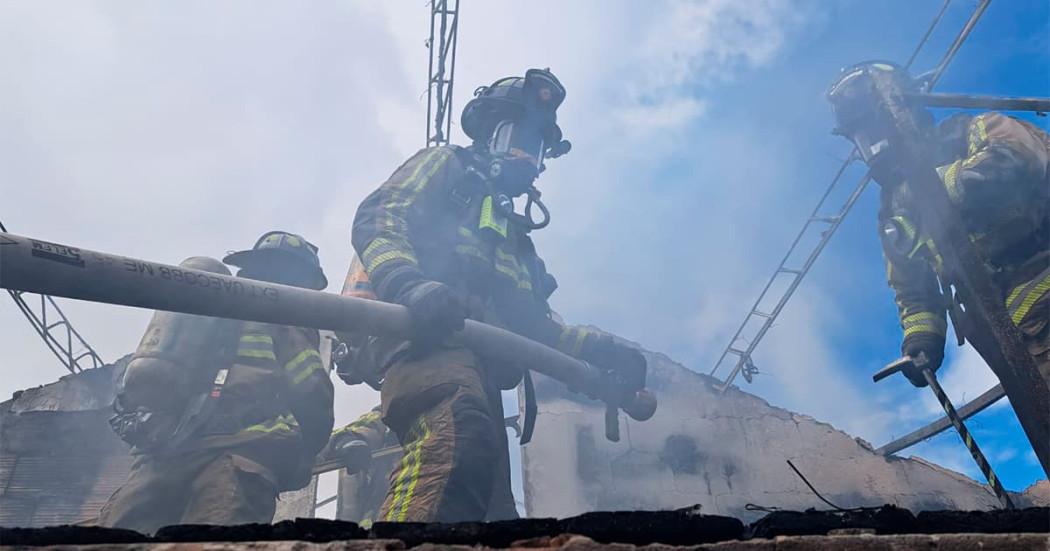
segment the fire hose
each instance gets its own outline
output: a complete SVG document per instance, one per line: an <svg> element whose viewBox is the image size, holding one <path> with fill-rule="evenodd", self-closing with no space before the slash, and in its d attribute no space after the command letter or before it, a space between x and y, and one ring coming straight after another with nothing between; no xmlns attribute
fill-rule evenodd
<svg viewBox="0 0 1050 551"><path fill-rule="evenodd" d="M0 232L0 288L104 303L209 316L337 331L355 332L406 339L413 338L408 309L398 305L218 274L116 255ZM468 319L458 337L465 346L484 357L491 357L523 370L530 369L562 382L571 390L603 402L607 405L606 432L611 441L619 438L616 410L622 410L635 420L644 421L654 415L657 405L656 396L646 389L623 389L615 373L593 365L506 330Z"/></svg>

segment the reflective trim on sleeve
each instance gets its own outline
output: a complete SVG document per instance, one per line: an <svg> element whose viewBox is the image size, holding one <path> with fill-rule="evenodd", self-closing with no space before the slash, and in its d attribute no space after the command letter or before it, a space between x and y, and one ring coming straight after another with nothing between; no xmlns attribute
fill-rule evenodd
<svg viewBox="0 0 1050 551"><path fill-rule="evenodd" d="M275 432L293 432L298 429L298 425L294 417L290 415L282 415L264 422L249 426L241 430L242 433L247 432L274 433Z"/></svg>
<svg viewBox="0 0 1050 551"><path fill-rule="evenodd" d="M285 364L284 368L287 372L292 373L298 371L292 379L292 384L297 385L301 383L305 380L315 371L324 369L320 356L317 350L310 348L303 350L291 360Z"/></svg>
<svg viewBox="0 0 1050 551"><path fill-rule="evenodd" d="M953 203L958 204L962 202L962 189L958 186L957 179L958 173L962 164L961 160L952 163L945 168L942 177L943 182L950 199Z"/></svg>
<svg viewBox="0 0 1050 551"><path fill-rule="evenodd" d="M932 312L919 312L901 318L901 324L904 330L904 336L906 337L912 334L923 332L935 333L942 336L946 334L946 321L942 316Z"/></svg>
<svg viewBox="0 0 1050 551"><path fill-rule="evenodd" d="M311 358L315 358L320 362L320 355L316 349L308 348L303 350L291 360L285 364L284 369L290 372L295 370L308 360Z"/></svg>
<svg viewBox="0 0 1050 551"><path fill-rule="evenodd" d="M488 263L491 259L483 253L480 248L470 245L464 245L456 245L455 250L456 253L461 255L474 257Z"/></svg>
<svg viewBox="0 0 1050 551"><path fill-rule="evenodd" d="M300 384L313 374L314 371L324 371L324 365L318 361L316 361L309 364L293 378L292 382L293 386Z"/></svg>
<svg viewBox="0 0 1050 551"><path fill-rule="evenodd" d="M414 265L418 265L418 261L415 256L405 251L403 247L393 240L381 237L373 240L368 246L362 254L362 261L365 265L365 269L366 273L372 273L381 265L392 260L399 259L410 263Z"/></svg>
<svg viewBox="0 0 1050 551"><path fill-rule="evenodd" d="M263 334L245 334L240 337L238 344L237 357L270 360L276 360L273 348L273 341L271 336Z"/></svg>
<svg viewBox="0 0 1050 551"><path fill-rule="evenodd" d="M510 278L519 289L531 291L532 287L528 271L521 266L516 258L513 254L507 253L497 248L495 252L496 254L496 261L495 266L496 270Z"/></svg>
<svg viewBox="0 0 1050 551"><path fill-rule="evenodd" d="M394 188L391 200L386 206L387 210L393 214L408 208L411 204L420 190L425 186L440 167L453 155L452 151L446 148L435 148L417 165L409 177ZM390 229L395 227L394 216L389 216L386 221L385 228Z"/></svg>
<svg viewBox="0 0 1050 551"><path fill-rule="evenodd" d="M968 156L973 156L982 148L986 145L988 138L987 133L987 129L984 115L979 115L972 120L969 130L968 143Z"/></svg>
<svg viewBox="0 0 1050 551"><path fill-rule="evenodd" d="M266 334L252 333L241 335L238 344L237 357L270 360L276 360L273 348L273 340L271 336Z"/></svg>
<svg viewBox="0 0 1050 551"><path fill-rule="evenodd" d="M267 343L271 345L273 344L273 340L270 335L262 334L245 334L239 339L241 343Z"/></svg>
<svg viewBox="0 0 1050 551"><path fill-rule="evenodd" d="M559 350L572 356L577 357L581 354L584 343L586 339L592 332L584 328L578 327L565 327L562 331L559 337L558 350Z"/></svg>
<svg viewBox="0 0 1050 551"><path fill-rule="evenodd" d="M1050 289L1050 268L1029 282L1015 287L1007 297L1006 306L1014 324L1018 325L1022 322L1034 306Z"/></svg>

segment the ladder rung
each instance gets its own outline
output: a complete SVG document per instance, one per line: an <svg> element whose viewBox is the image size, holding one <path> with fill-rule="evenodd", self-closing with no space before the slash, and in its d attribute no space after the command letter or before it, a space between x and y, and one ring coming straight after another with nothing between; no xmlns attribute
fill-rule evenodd
<svg viewBox="0 0 1050 551"><path fill-rule="evenodd" d="M800 270L785 268L784 269L783 267L778 269L778 273L786 273L799 275L802 273Z"/></svg>
<svg viewBox="0 0 1050 551"><path fill-rule="evenodd" d="M745 351L730 347L727 351L730 353L732 353L742 357L746 355Z"/></svg>
<svg viewBox="0 0 1050 551"><path fill-rule="evenodd" d="M817 222L822 222L826 223L831 224L838 222L841 216L836 215L834 216L817 216L810 218L810 221Z"/></svg>
<svg viewBox="0 0 1050 551"><path fill-rule="evenodd" d="M756 309L757 310L752 310L751 315L752 315L765 318L772 318L772 314L767 313L760 311Z"/></svg>

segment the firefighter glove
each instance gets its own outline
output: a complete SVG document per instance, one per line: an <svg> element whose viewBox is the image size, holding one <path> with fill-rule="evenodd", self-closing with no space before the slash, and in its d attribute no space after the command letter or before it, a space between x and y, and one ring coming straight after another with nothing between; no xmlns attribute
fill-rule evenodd
<svg viewBox="0 0 1050 551"><path fill-rule="evenodd" d="M632 392L644 388L647 369L647 361L638 349L616 342L610 335L592 335L587 338L582 347L580 358L598 367L614 373L625 391Z"/></svg>
<svg viewBox="0 0 1050 551"><path fill-rule="evenodd" d="M922 373L922 369L929 369L934 372L941 366L944 356L945 336L930 332L918 332L905 337L902 347L902 354L917 359L921 353L925 355L927 362L921 366L911 365L903 369L903 373L913 385L920 388L928 385Z"/></svg>
<svg viewBox="0 0 1050 551"><path fill-rule="evenodd" d="M353 432L345 432L334 437L331 446L333 456L343 464L349 474L354 474L366 470L370 467L372 459L370 447L366 441Z"/></svg>
<svg viewBox="0 0 1050 551"><path fill-rule="evenodd" d="M397 296L396 302L407 307L411 315L415 340L427 346L439 343L457 331L462 330L468 313L463 295L451 287L436 281L423 280L406 286Z"/></svg>

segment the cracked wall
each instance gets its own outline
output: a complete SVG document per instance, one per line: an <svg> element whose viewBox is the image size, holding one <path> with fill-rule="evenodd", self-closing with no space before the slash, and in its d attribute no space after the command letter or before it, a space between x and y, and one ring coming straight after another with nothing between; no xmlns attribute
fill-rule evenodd
<svg viewBox="0 0 1050 551"><path fill-rule="evenodd" d="M663 355L645 352L650 364L648 381L661 403L654 418L641 424L620 414L621 441L615 444L604 439L604 409L596 403L567 392L558 383L536 374L539 406L535 437L522 451L526 508L530 517L564 517L596 510L671 509L700 504L704 513L726 515L751 520L765 513L747 508L749 504L790 509L826 508L785 463L789 458L827 499L843 507L871 506L889 503L916 511L943 509L982 510L997 507L999 502L985 487L962 475L919 459L878 456L869 444L810 417L774 407L758 397L732 387L723 394L712 388L716 379L690 371ZM1046 498L1045 484L1035 501Z"/></svg>

